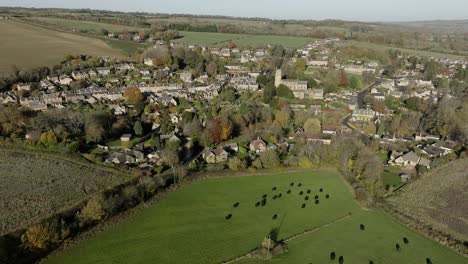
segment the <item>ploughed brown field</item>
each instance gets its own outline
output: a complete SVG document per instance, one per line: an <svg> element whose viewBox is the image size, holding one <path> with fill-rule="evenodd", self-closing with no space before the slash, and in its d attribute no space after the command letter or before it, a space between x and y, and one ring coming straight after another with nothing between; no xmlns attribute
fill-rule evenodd
<svg viewBox="0 0 468 264"><path fill-rule="evenodd" d="M88 165L84 162L74 162L34 153L10 150L0 148L0 234L6 233L22 226L36 222L53 213L71 206L81 201L89 195L128 180L125 176L112 170L103 170L96 166Z"/></svg>
<svg viewBox="0 0 468 264"><path fill-rule="evenodd" d="M400 194L390 199L390 203L401 212L412 217L421 222L426 223L434 227L434 229L442 231L462 241L468 241L468 190L468 159L457 160L435 169L424 175L419 179L405 187Z"/></svg>

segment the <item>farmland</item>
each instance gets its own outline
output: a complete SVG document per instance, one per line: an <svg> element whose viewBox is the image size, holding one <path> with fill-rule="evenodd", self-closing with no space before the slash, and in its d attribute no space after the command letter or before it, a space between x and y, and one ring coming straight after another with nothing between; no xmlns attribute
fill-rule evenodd
<svg viewBox="0 0 468 264"><path fill-rule="evenodd" d="M386 51L391 49L396 50L400 50L401 52L416 56L424 56L438 58L442 58L459 59L463 57L461 56L453 55L451 54L441 53L426 51L410 49L405 48L393 47L385 45L372 43L368 42L355 41L351 40L345 40L337 45L343 47L352 46L365 48L372 49L378 51Z"/></svg>
<svg viewBox="0 0 468 264"><path fill-rule="evenodd" d="M242 38L247 37L247 35L237 34L212 33L212 32L180 32L181 38L175 41L178 43L190 44L195 45L206 46L210 46L218 44L232 40L236 40Z"/></svg>
<svg viewBox="0 0 468 264"><path fill-rule="evenodd" d="M100 34L101 30L106 30L110 32L114 32L119 33L125 31L136 31L140 28L121 25L114 24L102 23L90 21L85 21L64 19L54 18L48 18L38 17L32 19L31 22L39 21L38 22L56 26L66 29L76 31L91 31Z"/></svg>
<svg viewBox="0 0 468 264"><path fill-rule="evenodd" d="M123 182L129 178L110 170L104 170L83 162L73 162L40 154L21 151L16 151L0 148L0 199L0 234L42 219L48 215L73 205L81 201L87 196L99 191Z"/></svg>
<svg viewBox="0 0 468 264"><path fill-rule="evenodd" d="M21 68L31 68L45 66L49 66L57 63L64 59L66 55L73 54L82 54L100 56L107 56L122 57L122 54L117 50L112 48L101 40L89 37L61 32L14 21L10 20L6 21L0 21L0 33L2 37L0 44L0 55L1 59L0 68L0 72L12 71L12 65Z"/></svg>
<svg viewBox="0 0 468 264"><path fill-rule="evenodd" d="M238 46L242 46L261 47L269 45L282 45L287 48L297 48L305 45L311 41L311 38L288 36L264 35L255 35L233 34L218 33L204 32L181 32L182 38L175 41L179 43L206 46L213 46L225 44L227 42L231 41L235 42Z"/></svg>
<svg viewBox="0 0 468 264"><path fill-rule="evenodd" d="M440 230L462 241L468 241L468 224L466 220L468 217L468 205L466 202L468 199L468 182L467 165L468 159L463 159L455 161L429 172L415 182L404 187L396 196L391 198L390 201L396 209L424 223L428 224L436 230Z"/></svg>
<svg viewBox="0 0 468 264"><path fill-rule="evenodd" d="M238 45L243 46L252 46L254 47L270 45L282 45L286 48L298 48L307 44L312 41L312 39L303 37L284 36L266 35L257 35L255 36L250 36L245 38L241 38L235 41Z"/></svg>
<svg viewBox="0 0 468 264"><path fill-rule="evenodd" d="M258 247L264 238L272 228L279 228L279 239L285 239L297 234L298 236L289 241L289 252L271 259L275 263L327 263L331 251L344 256L347 263L368 263L371 259L378 263L424 263L426 258L431 258L434 263L466 264L466 259L408 229L380 211L364 210L354 201L350 192L336 171L328 168L316 171L271 174L261 176L214 178L186 185L153 206L141 211L88 240L56 253L42 263L121 263L124 259L125 263L217 263L230 260L243 255ZM238 263L253 263L262 262L240 257ZM395 243L400 243L402 251L395 251ZM402 241L404 237L409 240L408 245ZM364 225L366 230L361 230L360 225ZM263 195L267 196L263 203Z"/></svg>

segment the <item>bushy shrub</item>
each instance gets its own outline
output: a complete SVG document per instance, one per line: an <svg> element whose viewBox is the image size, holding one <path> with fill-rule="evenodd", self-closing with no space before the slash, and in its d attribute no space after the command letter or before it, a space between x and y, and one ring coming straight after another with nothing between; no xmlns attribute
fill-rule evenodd
<svg viewBox="0 0 468 264"><path fill-rule="evenodd" d="M120 211L124 208L126 201L125 197L123 195L119 194L114 194L107 199L107 212L109 215L113 215Z"/></svg>
<svg viewBox="0 0 468 264"><path fill-rule="evenodd" d="M58 227L52 223L46 223L44 224L36 224L28 228L21 238L23 243L28 247L32 249L39 250L46 250L59 243L61 238L60 235L60 231Z"/></svg>
<svg viewBox="0 0 468 264"><path fill-rule="evenodd" d="M259 154L259 159L261 163L263 168L273 168L278 167L281 163L281 161L277 152L275 151L277 150L268 150Z"/></svg>
<svg viewBox="0 0 468 264"><path fill-rule="evenodd" d="M91 198L90 198L86 204L81 210L79 214L79 218L83 221L98 221L103 219L106 215L106 200L105 200L103 195L98 195Z"/></svg>
<svg viewBox="0 0 468 264"><path fill-rule="evenodd" d="M247 163L245 160L241 160L241 159L237 157L232 157L228 162L228 166L230 170L234 171L238 171L246 169L247 165Z"/></svg>
<svg viewBox="0 0 468 264"><path fill-rule="evenodd" d="M335 252L331 252L330 255L330 260L335 260L336 256Z"/></svg>

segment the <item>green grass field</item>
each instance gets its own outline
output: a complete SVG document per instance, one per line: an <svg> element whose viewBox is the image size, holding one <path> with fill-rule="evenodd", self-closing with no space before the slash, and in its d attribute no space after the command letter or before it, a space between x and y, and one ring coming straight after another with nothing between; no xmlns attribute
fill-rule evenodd
<svg viewBox="0 0 468 264"><path fill-rule="evenodd" d="M58 63L65 58L65 56L71 54L73 55L82 54L98 56L107 56L122 57L123 55L117 50L112 48L101 40L89 37L61 32L14 21L10 20L6 21L0 21L0 34L2 37L0 44L0 72L10 72L14 65L21 69L52 65Z"/></svg>
<svg viewBox="0 0 468 264"><path fill-rule="evenodd" d="M303 46L312 41L311 38L288 36L264 35L255 35L233 34L218 33L204 32L180 32L182 37L174 42L180 43L204 46L211 46L222 45L229 41L233 41L240 46L245 46L260 47L268 45L282 45L287 48L297 48Z"/></svg>
<svg viewBox="0 0 468 264"><path fill-rule="evenodd" d="M286 36L264 35L258 35L254 36L250 36L245 38L241 38L235 41L238 45L243 46L251 46L255 47L268 45L281 45L287 48L298 48L304 46L308 43L312 41L312 39L303 37Z"/></svg>
<svg viewBox="0 0 468 264"><path fill-rule="evenodd" d="M210 32L189 32L183 31L179 34L183 37L174 42L179 43L196 45L205 46L213 46L225 42L232 40L235 40L246 37L249 35L235 34L214 33Z"/></svg>
<svg viewBox="0 0 468 264"><path fill-rule="evenodd" d="M327 260L331 251L344 256L347 263L368 263L371 258L376 263L425 263L426 257L430 257L434 263L466 264L466 259L439 245L411 231L380 212L361 209L354 201L348 189L336 171L331 169L325 170L246 177L214 178L184 186L155 205L132 216L120 223L86 241L82 242L43 261L48 264L57 263L219 263L245 254L257 247L272 228L280 227L279 238L287 238L295 234L299 234L307 230L316 230L304 235L289 241L289 252L270 261L274 263L331 263ZM266 206L255 207L255 203L261 200L262 194L267 194ZM240 263L251 263L262 262L241 258ZM401 243L402 252L395 251L395 243ZM411 244L405 245L402 241L402 237L407 237ZM315 204L314 195L319 195L320 204ZM365 231L360 231L359 224L367 226ZM229 214L233 215L229 221L224 218ZM279 215L276 220L271 219L274 214ZM281 198L271 199L281 193ZM304 196L310 196L309 201L305 200ZM234 203L239 203L238 207L234 209ZM325 199L326 194L330 195L330 199ZM295 183L293 187L289 187L291 182ZM291 194L287 194L287 190L292 190ZM304 202L306 207L300 208ZM298 195L301 190L304 194Z"/></svg>
<svg viewBox="0 0 468 264"><path fill-rule="evenodd" d="M426 51L419 50L409 49L394 47L366 42L355 41L351 40L349 40L338 43L338 46L346 47L347 46L352 46L373 49L379 51L384 51L393 49L394 50L399 50L404 53L411 55L424 56L428 57L441 58L461 59L464 57L463 56L441 53Z"/></svg>

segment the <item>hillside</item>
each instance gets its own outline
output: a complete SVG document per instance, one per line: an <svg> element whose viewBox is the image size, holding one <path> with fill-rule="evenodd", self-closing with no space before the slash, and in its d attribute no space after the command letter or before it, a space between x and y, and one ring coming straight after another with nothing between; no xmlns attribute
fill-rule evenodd
<svg viewBox="0 0 468 264"><path fill-rule="evenodd" d="M468 159L462 159L450 163L435 169L421 177L421 178L403 188L397 195L389 199L389 203L402 213L410 216L418 221L429 225L434 229L450 235L459 240L464 241L468 241Z"/></svg>
<svg viewBox="0 0 468 264"><path fill-rule="evenodd" d="M2 38L0 45L0 72L9 71L15 66L20 69L47 66L58 63L65 58L66 55L73 55L82 54L98 56L109 56L120 57L123 55L117 50L112 48L104 42L94 38L51 30L10 20L0 21L0 34Z"/></svg>

